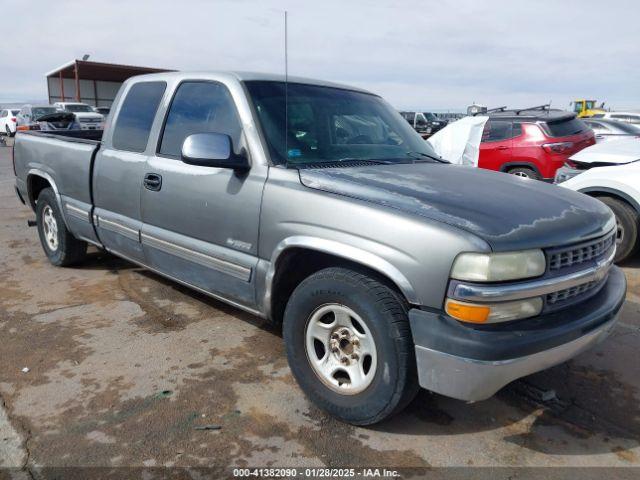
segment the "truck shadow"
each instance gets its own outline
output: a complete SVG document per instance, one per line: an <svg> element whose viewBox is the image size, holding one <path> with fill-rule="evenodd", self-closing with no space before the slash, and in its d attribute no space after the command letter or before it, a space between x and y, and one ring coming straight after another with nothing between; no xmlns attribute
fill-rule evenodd
<svg viewBox="0 0 640 480"><path fill-rule="evenodd" d="M367 428L373 434L408 436L455 436L497 431L503 441L540 453L552 455L584 455L613 453L626 462L636 465L640 460L631 449L640 445L640 393L637 388L621 381L618 372L599 368L598 358L612 352L617 346L611 341L600 346L589 367L574 361L569 362L514 382L486 401L469 404L422 390L403 412L380 424ZM248 323L274 336L282 337L281 328L268 321L176 283L155 273L104 252L95 252L78 268L107 270L116 275L132 271L134 275L138 274L227 315ZM637 352L640 348L640 334L630 336ZM333 423L325 414L314 408L315 414Z"/></svg>
<svg viewBox="0 0 640 480"><path fill-rule="evenodd" d="M626 462L638 464L640 460L632 450L640 445L640 407L637 390L618 381L612 372L584 368L570 362L511 383L487 401L470 404L421 390L416 398L401 414L371 428L376 432L399 435L448 437L482 433L495 433L498 439L541 454L573 456L613 453ZM544 402L537 393L550 391L539 386L549 383L566 386L552 399Z"/></svg>

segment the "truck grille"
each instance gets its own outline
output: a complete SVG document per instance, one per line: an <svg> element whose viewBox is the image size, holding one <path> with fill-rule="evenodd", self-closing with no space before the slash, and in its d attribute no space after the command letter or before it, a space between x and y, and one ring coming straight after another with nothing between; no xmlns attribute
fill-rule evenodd
<svg viewBox="0 0 640 480"><path fill-rule="evenodd" d="M551 293L546 296L546 301L547 305L554 305L571 299L585 294L600 284L602 282L595 281L587 283Z"/></svg>
<svg viewBox="0 0 640 480"><path fill-rule="evenodd" d="M584 263L597 258L601 256L608 251L612 247L615 240L615 229L614 231L600 238L574 246L557 249L549 253L549 272L557 271Z"/></svg>

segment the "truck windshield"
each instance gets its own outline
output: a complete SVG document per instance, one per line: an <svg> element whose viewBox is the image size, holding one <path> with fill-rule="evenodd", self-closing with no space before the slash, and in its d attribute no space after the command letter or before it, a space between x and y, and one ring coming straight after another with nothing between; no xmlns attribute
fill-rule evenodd
<svg viewBox="0 0 640 480"><path fill-rule="evenodd" d="M65 106L65 110L69 112L77 113L78 112L82 113L83 112L89 112L93 113L93 109L88 105L78 104L71 104Z"/></svg>
<svg viewBox="0 0 640 480"><path fill-rule="evenodd" d="M246 86L257 113L274 163L297 167L314 164L358 161L407 162L439 158L431 148L392 107L375 95L344 89L295 83L289 83L286 91L287 105L285 109L285 83L273 81L247 81Z"/></svg>
<svg viewBox="0 0 640 480"><path fill-rule="evenodd" d="M429 112L423 112L423 114L427 120L431 122L436 121L438 121L438 119L433 113Z"/></svg>

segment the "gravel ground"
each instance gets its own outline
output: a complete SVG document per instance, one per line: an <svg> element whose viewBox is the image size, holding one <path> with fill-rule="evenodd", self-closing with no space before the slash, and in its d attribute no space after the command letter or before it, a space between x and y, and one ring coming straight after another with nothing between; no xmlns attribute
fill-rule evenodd
<svg viewBox="0 0 640 480"><path fill-rule="evenodd" d="M0 467L24 468L29 475L40 466L152 467L157 466L301 466L409 467L474 466L640 466L640 361L640 260L624 267L630 289L618 327L606 342L568 363L513 383L489 400L470 405L423 391L403 414L372 428L359 428L338 423L311 405L296 385L287 366L280 331L261 320L186 289L113 256L94 251L86 263L75 269L55 268L46 261L34 229L25 224L34 215L15 198L9 148L0 149ZM557 398L543 402L540 394L553 389ZM197 430L202 425L220 425L218 430ZM626 474L639 470L621 469Z"/></svg>

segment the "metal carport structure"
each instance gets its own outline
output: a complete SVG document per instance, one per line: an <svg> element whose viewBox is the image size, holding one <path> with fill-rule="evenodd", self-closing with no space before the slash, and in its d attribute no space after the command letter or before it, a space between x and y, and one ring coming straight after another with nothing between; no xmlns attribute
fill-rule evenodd
<svg viewBox="0 0 640 480"><path fill-rule="evenodd" d="M171 71L167 69L163 69L88 61L76 59L61 66L46 74L49 103L64 101L76 101L86 103L93 106L99 106L110 107L122 83L130 77L143 74Z"/></svg>

